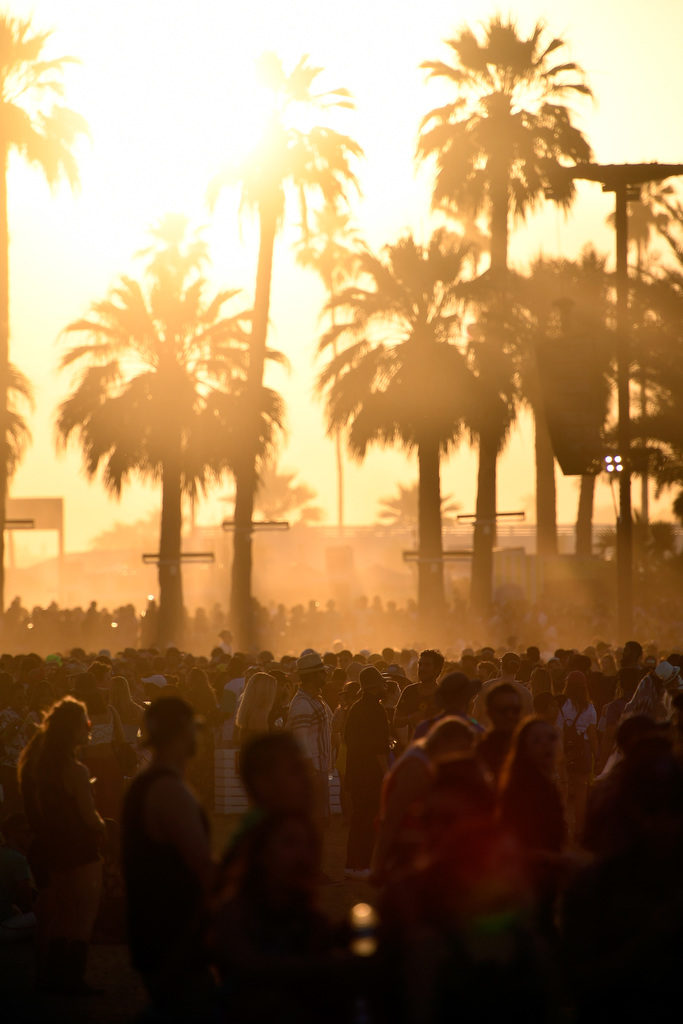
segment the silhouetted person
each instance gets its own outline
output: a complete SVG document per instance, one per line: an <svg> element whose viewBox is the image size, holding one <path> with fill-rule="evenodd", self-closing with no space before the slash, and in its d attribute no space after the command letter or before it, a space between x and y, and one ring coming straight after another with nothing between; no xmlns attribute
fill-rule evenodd
<svg viewBox="0 0 683 1024"><path fill-rule="evenodd" d="M356 878L369 876L375 839L375 821L379 811L382 782L388 763L390 734L386 712L380 702L385 690L385 682L380 672L373 666L367 666L360 671L361 695L348 712L345 730L347 752L346 771L346 784L351 803L351 818L349 828L345 875Z"/></svg>
<svg viewBox="0 0 683 1024"><path fill-rule="evenodd" d="M573 670L568 673L565 684L564 697L558 717L558 728L562 729L565 763L568 817L574 836L580 836L583 826L589 785L593 767L598 755L597 714L594 706L590 700L586 674L579 670Z"/></svg>
<svg viewBox="0 0 683 1024"><path fill-rule="evenodd" d="M435 700L438 710L434 716L420 723L415 730L413 736L414 741L427 735L435 723L447 716L458 716L469 720L468 712L470 704L477 690L478 684L469 679L463 672L451 672L439 681L435 696Z"/></svg>
<svg viewBox="0 0 683 1024"><path fill-rule="evenodd" d="M399 729L408 728L408 739L412 738L413 731L420 722L435 715L438 709L436 702L437 681L443 669L444 657L438 650L425 650L420 655L418 666L418 682L407 686L403 691L394 713L394 728Z"/></svg>
<svg viewBox="0 0 683 1024"><path fill-rule="evenodd" d="M491 727L480 740L477 749L477 756L497 785L512 742L513 736L521 718L522 704L517 690L509 683L501 683L487 692L485 700L487 717L491 722Z"/></svg>
<svg viewBox="0 0 683 1024"><path fill-rule="evenodd" d="M128 934L132 963L141 975L154 1008L170 1020L203 1020L208 1012L212 987L205 944L207 899L214 880L207 818L185 781L186 764L196 750L195 721L191 706L178 697L166 697L156 700L145 713L146 742L152 750L152 765L134 780L125 798L122 826L122 862L126 890Z"/></svg>
<svg viewBox="0 0 683 1024"><path fill-rule="evenodd" d="M622 654L621 661L621 667L626 668L635 667L640 668L642 664L643 652L642 646L638 641L630 640L625 643Z"/></svg>
<svg viewBox="0 0 683 1024"><path fill-rule="evenodd" d="M244 871L245 860L252 831L269 815L291 814L314 819L316 794L314 776L297 740L288 731L269 734L263 734L247 741L240 755L239 764L240 776L249 800L249 807L231 838L221 860L219 887L222 891L234 892L235 886Z"/></svg>
<svg viewBox="0 0 683 1024"><path fill-rule="evenodd" d="M578 1011L576 1019L582 1024L601 1024L613 1020L627 1024L668 1019L680 1001L680 967L683 957L683 929L680 922L683 903L683 878L680 868L683 851L683 772L667 738L653 735L638 742L625 760L616 825L624 840L620 848L599 859L578 876L567 893L564 910L565 940L564 961Z"/></svg>
<svg viewBox="0 0 683 1024"><path fill-rule="evenodd" d="M373 874L376 881L381 882L389 875L400 871L413 861L424 839L424 804L438 772L439 764L453 755L470 752L474 744L476 733L470 723L460 717L444 717L436 722L426 737L413 743L391 767L384 780L381 797L378 832L373 861Z"/></svg>
<svg viewBox="0 0 683 1024"><path fill-rule="evenodd" d="M517 679L521 663L519 656L513 652L507 652L503 657L501 663L501 676L491 679L482 686L475 700L472 711L473 716L482 726L487 727L492 723L488 715L487 698L488 694L496 687L503 683L510 685L517 692L521 705L521 716L525 717L533 712L532 694L529 688Z"/></svg>
<svg viewBox="0 0 683 1024"><path fill-rule="evenodd" d="M102 880L102 865L99 851L105 824L96 811L87 767L77 759L76 751L87 743L89 724L85 704L67 697L53 706L44 723L24 751L20 763L21 789L28 819L35 836L35 856L46 876L43 896L39 909L38 979L40 986L76 994L90 991L84 980L89 942L99 905Z"/></svg>
<svg viewBox="0 0 683 1024"><path fill-rule="evenodd" d="M266 814L253 828L244 851L244 867L233 894L217 912L214 928L214 959L224 988L225 1018L233 1024L262 1024L268 1020L285 1024L316 1024L324 1020L335 1024L349 1021L349 984L350 958L340 955L330 923L316 908L316 884L320 874L320 846L318 832L310 817L290 812Z"/></svg>
<svg viewBox="0 0 683 1024"><path fill-rule="evenodd" d="M559 748L559 734L554 726L540 718L532 718L525 721L514 736L511 749L500 779L499 802L500 821L514 835L520 844L526 859L528 871L537 896L541 923L547 934L552 930L554 905L558 892L565 850L568 838L564 802L556 777Z"/></svg>

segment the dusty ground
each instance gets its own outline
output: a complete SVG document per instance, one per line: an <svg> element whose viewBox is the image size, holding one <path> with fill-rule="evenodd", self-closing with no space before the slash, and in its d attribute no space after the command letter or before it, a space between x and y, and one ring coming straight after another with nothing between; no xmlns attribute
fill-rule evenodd
<svg viewBox="0 0 683 1024"><path fill-rule="evenodd" d="M39 995L34 988L34 971L31 944L0 946L0 1020L5 1024L130 1024L144 1005L144 994L135 972L129 967L127 949L122 945L94 945L91 950L87 980L92 985L103 990L104 995L80 999ZM342 920L353 904L362 900L372 900L372 889L363 883L343 881L346 838L346 829L340 818L333 818L325 838L324 871L334 882L321 886L320 904L334 920ZM214 844L217 855L223 849L238 819L222 816L214 819Z"/></svg>

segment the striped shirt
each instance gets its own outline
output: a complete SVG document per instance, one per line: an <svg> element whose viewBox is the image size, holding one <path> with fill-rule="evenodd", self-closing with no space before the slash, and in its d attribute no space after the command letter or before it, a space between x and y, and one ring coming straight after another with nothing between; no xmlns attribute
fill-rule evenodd
<svg viewBox="0 0 683 1024"><path fill-rule="evenodd" d="M331 712L322 697L313 697L300 688L292 700L289 710L286 727L297 738L305 757L311 760L316 771L328 773L331 766Z"/></svg>

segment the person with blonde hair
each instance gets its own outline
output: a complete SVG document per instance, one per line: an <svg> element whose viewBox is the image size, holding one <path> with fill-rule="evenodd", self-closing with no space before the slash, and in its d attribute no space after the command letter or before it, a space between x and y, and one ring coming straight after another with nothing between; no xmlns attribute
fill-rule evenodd
<svg viewBox="0 0 683 1024"><path fill-rule="evenodd" d="M277 692L277 681L275 677L265 672L257 672L248 679L241 699L236 718L237 738L239 743L242 748L249 739L269 731L269 717Z"/></svg>

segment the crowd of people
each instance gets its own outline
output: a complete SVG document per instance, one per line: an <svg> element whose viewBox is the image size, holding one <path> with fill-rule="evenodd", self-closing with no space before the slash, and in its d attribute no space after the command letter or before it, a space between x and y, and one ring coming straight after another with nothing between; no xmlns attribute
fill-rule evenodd
<svg viewBox="0 0 683 1024"><path fill-rule="evenodd" d="M236 1021L441 1022L458 1013L473 1021L497 1020L516 1006L529 1021L659 1019L677 1000L676 964L683 953L681 861L683 846L683 655L630 641L619 649L602 642L580 650L468 648L445 656L436 649L303 649L298 656L234 652L226 630L209 657L149 648L0 656L0 773L3 844L0 848L0 938L5 942L33 939L38 987L77 998L91 993L85 977L89 942L118 899L133 964L145 984L151 1021ZM218 858L211 847L216 749L232 749L250 805ZM338 777L347 838L344 879L331 877L322 858L330 828L330 780ZM337 884L365 897L346 921L332 921L318 907L320 888Z"/></svg>
<svg viewBox="0 0 683 1024"><path fill-rule="evenodd" d="M288 607L274 603L266 605L253 601L254 632L263 648L294 654L308 647L326 651L337 639L354 650L387 644L416 647L426 646L447 635L453 656L469 643L489 641L516 650L533 641L548 652L558 647L565 635L571 636L576 645L586 646L596 635L610 636L616 627L614 602L597 586L576 589L563 584L544 589L535 602L527 599L519 587L508 585L496 589L489 616L483 618L473 613L462 580L454 585L438 622L431 619L427 627L418 612L417 602L409 600L404 604L363 595L323 601L311 600ZM0 650L15 653L34 651L43 657L56 650L82 648L89 651L149 648L155 644L159 625L157 601L150 595L138 610L132 603L111 608L93 601L86 607L63 607L56 603L28 608L16 597L4 614L0 635ZM678 581L655 574L638 582L634 612L636 635L657 636L662 647L675 647L681 626L672 609ZM186 610L178 645L197 654L208 654L231 624L225 608L219 603Z"/></svg>

